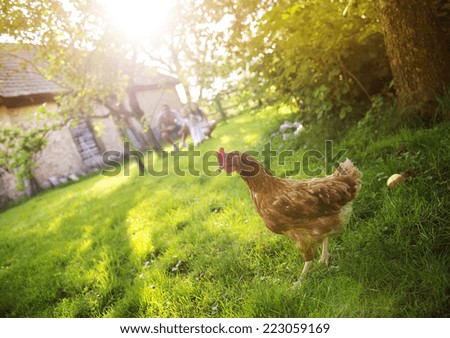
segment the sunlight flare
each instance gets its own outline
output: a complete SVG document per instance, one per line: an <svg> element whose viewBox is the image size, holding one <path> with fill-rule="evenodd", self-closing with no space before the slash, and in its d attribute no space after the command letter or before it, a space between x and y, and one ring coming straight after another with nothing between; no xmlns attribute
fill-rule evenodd
<svg viewBox="0 0 450 338"><path fill-rule="evenodd" d="M139 39L147 37L153 38L162 33L164 27L170 20L170 11L174 1L170 0L161 1L157 0L98 0L102 6L104 13L113 25L117 29L132 39Z"/></svg>

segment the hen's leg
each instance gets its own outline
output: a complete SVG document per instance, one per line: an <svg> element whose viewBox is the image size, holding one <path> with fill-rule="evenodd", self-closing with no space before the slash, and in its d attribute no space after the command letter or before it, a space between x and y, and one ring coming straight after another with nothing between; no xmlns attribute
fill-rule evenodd
<svg viewBox="0 0 450 338"><path fill-rule="evenodd" d="M321 257L319 261L320 264L324 264L328 266L329 256L330 256L328 250L328 239L327 237L323 239L322 244L322 252Z"/></svg>
<svg viewBox="0 0 450 338"><path fill-rule="evenodd" d="M293 285L293 287L296 287L301 285L305 278L306 274L310 268L312 263L312 260L308 261L305 261L302 272L301 273L299 280L296 281Z"/></svg>
<svg viewBox="0 0 450 338"><path fill-rule="evenodd" d="M294 283L294 286L300 285L302 281L305 277L312 264L313 259L315 258L316 250L317 243L316 243L310 238L304 238L300 237L300 241L298 238L295 243L296 245L302 253L304 260L304 265L300 277L298 281Z"/></svg>
<svg viewBox="0 0 450 338"><path fill-rule="evenodd" d="M306 274L310 268L312 264L312 260L310 261L305 261L302 272L301 273L300 279L302 279Z"/></svg>

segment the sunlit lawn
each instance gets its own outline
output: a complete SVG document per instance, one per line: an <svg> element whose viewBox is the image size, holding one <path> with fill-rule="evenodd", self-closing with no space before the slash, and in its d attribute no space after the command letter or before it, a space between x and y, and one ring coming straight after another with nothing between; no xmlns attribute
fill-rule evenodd
<svg viewBox="0 0 450 338"><path fill-rule="evenodd" d="M246 187L238 176L189 174L187 158L180 159L182 168L186 169L186 177L173 174L173 158L168 157L169 175L158 177L150 175L138 176L138 167L132 162L129 177L121 175L112 177L96 176L71 185L43 193L27 202L0 214L0 316L5 317L336 317L448 316L449 265L448 244L448 184L444 175L449 172L448 126L434 131L404 132L368 149L355 150L346 155L356 160L364 174L361 196L354 205L355 213L344 235L331 240L332 261L329 268L314 265L305 283L299 288L290 287L298 278L303 262L299 253L288 239L269 233L256 213ZM259 149L286 116L269 111L256 115L244 114L218 126L213 138L199 148L203 154L222 146L229 150ZM402 165L416 165L426 173L392 191L387 191L384 186L387 173L401 169ZM396 147L405 143L411 146L410 157L397 158ZM196 159L195 168L202 169L202 160ZM159 158L154 166L162 166Z"/></svg>

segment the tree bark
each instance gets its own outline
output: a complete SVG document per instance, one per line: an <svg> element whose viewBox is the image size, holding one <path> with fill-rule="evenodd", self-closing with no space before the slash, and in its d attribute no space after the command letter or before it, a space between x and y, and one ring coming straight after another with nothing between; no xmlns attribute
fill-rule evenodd
<svg viewBox="0 0 450 338"><path fill-rule="evenodd" d="M412 108L426 118L431 118L435 111L436 96L442 96L446 91L450 83L450 66L446 40L432 9L432 0L377 0L377 9L383 31L397 95L399 102L402 106Z"/></svg>
<svg viewBox="0 0 450 338"><path fill-rule="evenodd" d="M138 119L140 121L142 121L143 116L144 118L145 113L141 108L138 100L136 91L132 90L129 90L128 92L131 109L133 113ZM144 140L147 144L147 142L151 144L150 145L155 151L160 152L162 151L162 148L160 144L157 140L150 126L149 125L145 134L148 140Z"/></svg>

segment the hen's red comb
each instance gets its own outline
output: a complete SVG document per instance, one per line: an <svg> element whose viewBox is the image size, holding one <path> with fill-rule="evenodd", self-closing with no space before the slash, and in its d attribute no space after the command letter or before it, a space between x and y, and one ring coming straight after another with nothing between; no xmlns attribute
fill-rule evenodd
<svg viewBox="0 0 450 338"><path fill-rule="evenodd" d="M218 156L219 165L223 165L224 163L225 152L223 147L222 147L219 149Z"/></svg>

